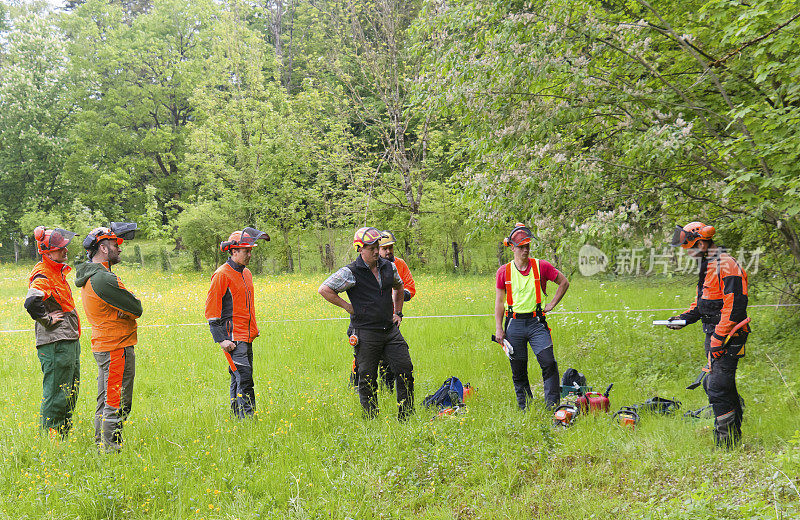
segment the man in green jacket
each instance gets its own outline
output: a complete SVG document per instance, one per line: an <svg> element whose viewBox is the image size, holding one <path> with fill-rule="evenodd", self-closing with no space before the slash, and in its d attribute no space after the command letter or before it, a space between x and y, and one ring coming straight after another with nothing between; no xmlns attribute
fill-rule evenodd
<svg viewBox="0 0 800 520"><path fill-rule="evenodd" d="M136 228L136 224L112 223L111 228L96 228L89 233L83 243L90 260L80 265L77 270L76 285L81 288L81 298L86 316L92 327L91 343L93 354L98 366L98 391L95 415L95 440L107 451L118 451L122 445L122 425L131 411L135 370L135 357L134 346L137 342L137 320L142 314L142 304L123 284L117 275L111 271L111 267L119 262L120 246L124 239L132 239Z"/></svg>
<svg viewBox="0 0 800 520"><path fill-rule="evenodd" d="M41 425L44 430L65 436L71 428L73 411L78 397L80 372L80 322L66 275L72 269L66 264L68 244L76 234L62 229L48 229L40 225L34 231L38 252L43 256L29 276L29 289L23 306L35 321L35 332L37 353L43 374L43 395L41 403Z"/></svg>

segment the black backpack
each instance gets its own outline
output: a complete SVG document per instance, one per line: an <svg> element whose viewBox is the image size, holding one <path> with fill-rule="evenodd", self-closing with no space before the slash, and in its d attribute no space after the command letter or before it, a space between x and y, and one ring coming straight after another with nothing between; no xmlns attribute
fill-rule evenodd
<svg viewBox="0 0 800 520"><path fill-rule="evenodd" d="M568 368L564 373L561 384L566 387L571 387L576 386L582 387L586 386L587 382L586 377L575 369L573 368Z"/></svg>

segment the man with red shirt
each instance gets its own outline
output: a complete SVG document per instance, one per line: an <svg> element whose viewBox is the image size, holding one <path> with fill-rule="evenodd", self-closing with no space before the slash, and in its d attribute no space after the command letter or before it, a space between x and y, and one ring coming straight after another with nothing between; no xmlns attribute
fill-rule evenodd
<svg viewBox="0 0 800 520"><path fill-rule="evenodd" d="M560 302L570 285L566 277L546 261L529 258L531 241L534 237L531 231L524 224L518 223L505 240L504 245L513 247L514 260L498 269L496 279L496 300L495 304L496 338L501 345L505 337L513 347L513 352L510 356L513 383L519 408L523 410L527 407L527 402L532 396L527 371L528 359L527 346L530 345L542 370L545 403L548 408L557 406L560 399L560 387L558 367L554 356L552 338L544 316ZM542 307L542 294L546 294L546 281L554 281L558 286L556 293L550 302Z"/></svg>
<svg viewBox="0 0 800 520"><path fill-rule="evenodd" d="M43 374L43 395L41 403L41 428L66 436L72 426L72 414L78 397L80 373L80 321L73 301L71 289L65 277L71 269L67 264L67 246L76 234L62 229L48 229L39 225L33 232L41 258L29 276L29 287L24 306L35 322L35 333L37 353Z"/></svg>
<svg viewBox="0 0 800 520"><path fill-rule="evenodd" d="M208 321L213 339L219 344L229 363L230 385L230 403L234 415L240 419L253 415L255 411L255 396L253 374L253 353L252 342L259 334L256 322L254 307L254 290L252 274L247 267L251 258L251 253L258 239L270 240L268 235L253 228L247 227L231 234L228 240L220 244L220 249L230 255L228 261L217 269L213 275L205 306L205 316Z"/></svg>

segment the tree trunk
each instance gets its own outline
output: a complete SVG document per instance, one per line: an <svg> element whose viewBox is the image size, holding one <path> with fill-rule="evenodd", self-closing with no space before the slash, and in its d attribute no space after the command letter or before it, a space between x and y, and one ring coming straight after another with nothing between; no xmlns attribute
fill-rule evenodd
<svg viewBox="0 0 800 520"><path fill-rule="evenodd" d="M300 235L298 235L297 240L297 248L298 260L297 265L298 263L298 272L302 272L301 261L301 246Z"/></svg>
<svg viewBox="0 0 800 520"><path fill-rule="evenodd" d="M288 230L282 230L282 233L284 241L286 261L287 272L294 273L294 264L291 245L290 242Z"/></svg>
<svg viewBox="0 0 800 520"><path fill-rule="evenodd" d="M322 268L327 272L333 271L335 262L332 250L330 243L326 243L324 250L321 244L319 246L319 250Z"/></svg>
<svg viewBox="0 0 800 520"><path fill-rule="evenodd" d="M455 270L459 268L459 246L457 242L452 242L453 252L454 266Z"/></svg>

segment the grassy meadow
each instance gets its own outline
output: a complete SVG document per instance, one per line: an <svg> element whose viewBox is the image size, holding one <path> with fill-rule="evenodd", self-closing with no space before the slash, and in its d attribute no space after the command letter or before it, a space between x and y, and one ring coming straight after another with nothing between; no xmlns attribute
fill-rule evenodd
<svg viewBox="0 0 800 520"><path fill-rule="evenodd" d="M560 372L571 366L583 372L597 391L612 383L612 410L658 395L682 400L683 408L677 417L645 416L634 431L613 426L607 416L583 416L571 429L555 430L544 410L516 411L508 361L498 346L487 341L494 328L491 316L414 318L418 316L487 315L493 311L493 276L417 275L418 296L406 305L402 330L409 343L415 368L417 415L407 423L396 422L394 396L380 392L381 415L375 420L363 421L356 394L346 384L353 351L346 342L344 312L324 302L315 292L324 276L256 276L256 303L261 335L254 344L258 412L254 420L238 421L229 416L227 364L202 321L209 274L165 273L122 266L116 268L128 288L142 299L133 411L125 428L125 446L121 454L103 455L94 447L92 422L97 374L86 330L82 339L82 385L73 433L63 442L39 433L37 422L42 376L35 353L31 320L22 307L29 267L0 265L0 342L4 356L0 372L0 518L100 519L413 518L447 519L508 518L784 519L800 517L800 342L791 321L775 308L751 308L754 332L739 370L738 385L746 403L743 447L731 452L714 451L710 419L684 419L681 412L707 404L703 390L684 390L704 361L700 324L676 332L651 326L652 319L672 316L671 311L633 312L642 309L683 309L692 299L694 277L669 281L577 279L550 320ZM422 399L452 374L478 388L466 414L437 419L421 406ZM530 370L534 393L541 398L540 372L532 354Z"/></svg>

